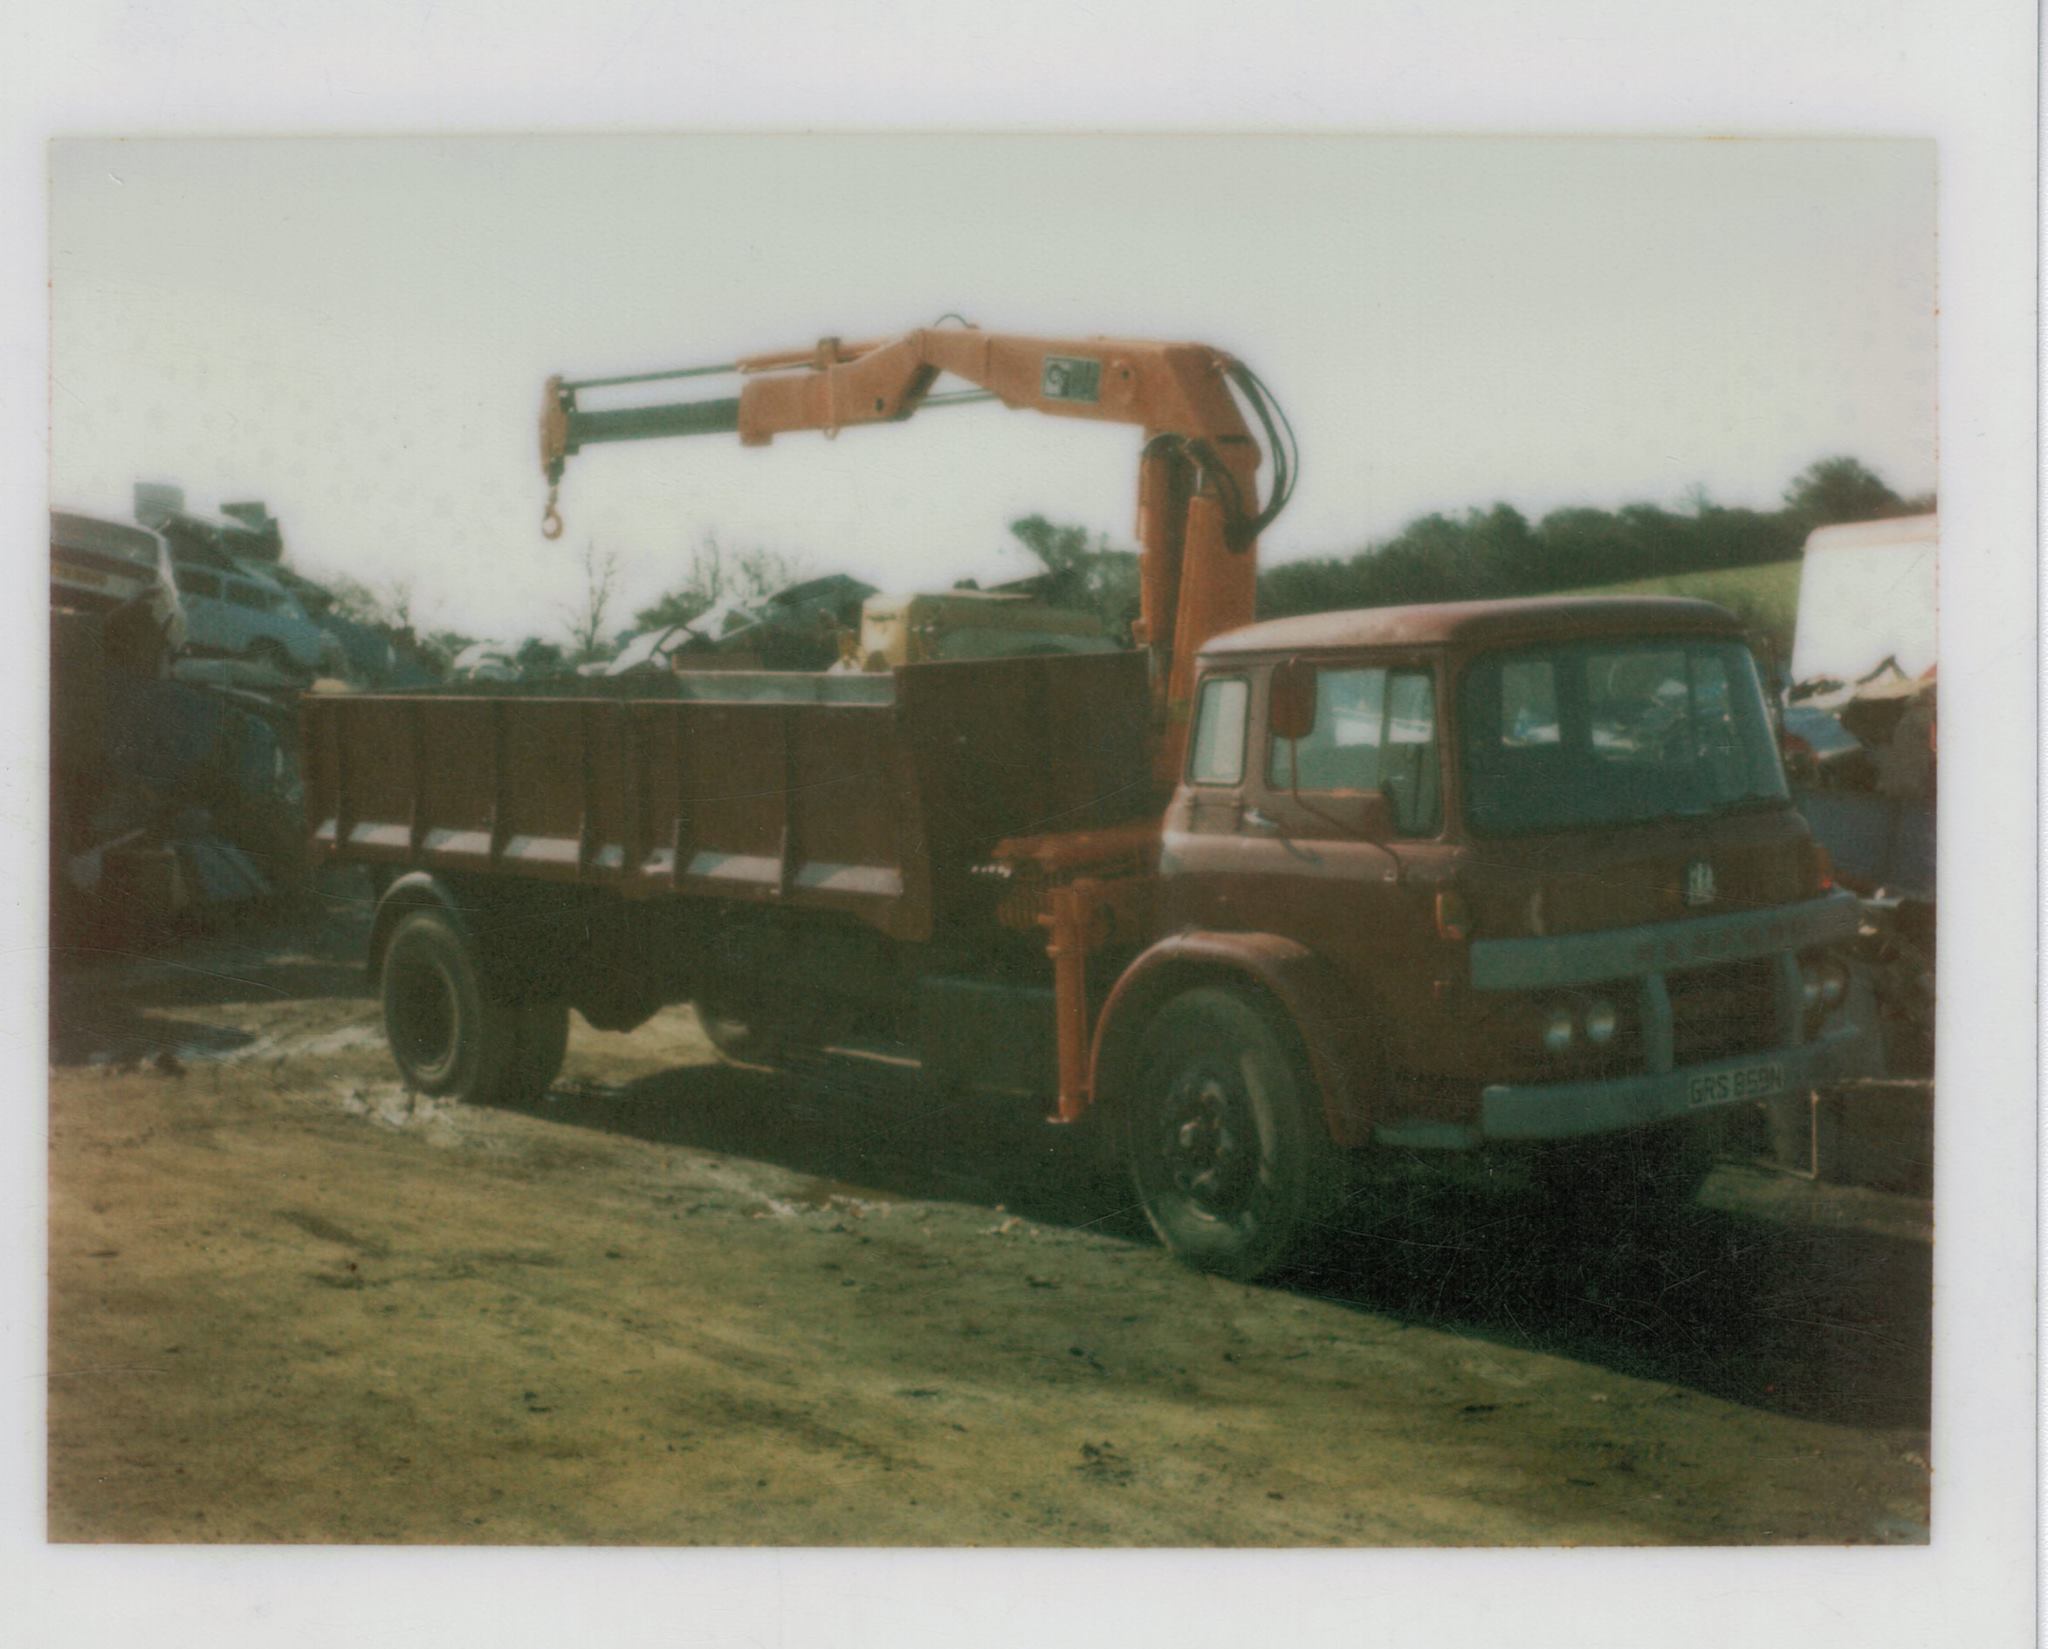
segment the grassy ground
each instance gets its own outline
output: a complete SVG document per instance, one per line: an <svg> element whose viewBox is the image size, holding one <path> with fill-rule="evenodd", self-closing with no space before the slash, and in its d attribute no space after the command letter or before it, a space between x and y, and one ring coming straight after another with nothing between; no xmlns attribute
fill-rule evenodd
<svg viewBox="0 0 2048 1649"><path fill-rule="evenodd" d="M48 1535L58 1542L1137 1546L1622 1545L1926 1542L1931 1278L1928 1204L1723 1164L1699 1203L1657 1228L1548 1216L1504 1181L1403 1171L1360 1184L1332 1221L1328 1253L1284 1286L1246 1287L1179 1269L1155 1247L1119 1180L1088 1170L1075 1141L836 1062L800 1076L716 1064L688 1009L669 1009L630 1038L575 1028L563 1082L522 1109L448 1106L400 1090L361 968L361 913L323 927L190 945L167 958L94 958L59 972L54 1009L67 1046L50 1083Z"/></svg>

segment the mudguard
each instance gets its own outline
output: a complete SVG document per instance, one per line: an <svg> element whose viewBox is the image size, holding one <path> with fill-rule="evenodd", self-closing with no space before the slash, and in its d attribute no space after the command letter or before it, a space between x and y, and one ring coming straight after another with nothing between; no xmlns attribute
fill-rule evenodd
<svg viewBox="0 0 2048 1649"><path fill-rule="evenodd" d="M1363 1146L1371 1140L1371 1114L1382 1045L1370 1007L1347 989L1327 962L1295 941L1269 934L1192 930L1164 938L1137 957L1115 984L1098 1019L1091 1055L1091 1091L1098 1100L1114 1100L1120 1084L1127 1079L1147 1023L1164 1002L1181 991L1206 984L1239 982L1261 992L1288 1019L1299 1037L1320 1096L1331 1140L1342 1147Z"/></svg>
<svg viewBox="0 0 2048 1649"><path fill-rule="evenodd" d="M413 870L398 877L380 894L369 940L366 966L372 990L380 986L382 961L392 933L401 918L415 910L430 908L442 911L481 962L490 953L477 944L475 932L462 903L442 879L427 871Z"/></svg>

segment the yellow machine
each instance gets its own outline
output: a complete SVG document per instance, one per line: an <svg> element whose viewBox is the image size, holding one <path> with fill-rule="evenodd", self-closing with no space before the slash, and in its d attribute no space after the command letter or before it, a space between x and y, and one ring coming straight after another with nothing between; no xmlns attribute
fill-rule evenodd
<svg viewBox="0 0 2048 1649"><path fill-rule="evenodd" d="M924 662L1116 650L1116 644L1093 614L1054 607L1020 594L972 590L955 590L939 593L870 596L864 603L858 653L845 666L873 672Z"/></svg>

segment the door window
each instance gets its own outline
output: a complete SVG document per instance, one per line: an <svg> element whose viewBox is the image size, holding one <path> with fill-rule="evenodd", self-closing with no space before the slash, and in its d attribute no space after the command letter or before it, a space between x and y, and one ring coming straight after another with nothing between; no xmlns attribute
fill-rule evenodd
<svg viewBox="0 0 2048 1649"><path fill-rule="evenodd" d="M1208 785L1235 785L1242 782L1249 696L1249 684L1243 677L1213 677L1204 682L1198 701L1188 769L1189 782Z"/></svg>
<svg viewBox="0 0 2048 1649"><path fill-rule="evenodd" d="M1392 803L1397 828L1408 835L1434 833L1440 822L1440 773L1432 675L1423 671L1397 671L1390 675L1387 696L1386 738L1382 753L1380 786Z"/></svg>
<svg viewBox="0 0 2048 1649"><path fill-rule="evenodd" d="M1268 784L1273 790L1315 792L1382 790L1390 800L1397 828L1405 834L1431 833L1438 827L1440 792L1433 677L1426 671L1351 667L1317 671L1315 723L1308 736L1298 741L1274 740L1269 751Z"/></svg>

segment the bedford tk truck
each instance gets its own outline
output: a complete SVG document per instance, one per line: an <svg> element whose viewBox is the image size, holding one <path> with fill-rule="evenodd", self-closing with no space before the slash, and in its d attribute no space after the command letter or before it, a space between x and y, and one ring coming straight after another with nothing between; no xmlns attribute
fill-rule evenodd
<svg viewBox="0 0 2048 1649"><path fill-rule="evenodd" d="M629 1030L669 1003L692 1002L712 1044L738 1061L886 1043L946 1095L1027 1102L1111 1141L1160 1240L1190 1265L1251 1279L1296 1260L1338 1220L1375 1152L1519 1156L1570 1197L1627 1211L1689 1199L1709 1169L1716 1125L1752 1103L1867 1069L1875 1050L1868 1000L1847 967L1860 916L1790 801L1755 662L1730 614L1693 600L1566 598L1371 610L1252 623L1257 535L1284 501L1294 466L1265 387L1231 357L1201 345L1034 339L952 328L669 373L741 372L738 399L590 412L577 385L550 381L541 426L547 477L591 441L736 430L743 439L909 417L943 369L1013 407L1140 425L1140 611L1131 652L914 663L876 674L713 672L589 683L565 692L310 696L302 704L314 851L373 869L381 886L369 953L398 1070L416 1091L474 1102L531 1099L560 1072L571 1009L600 1029ZM1279 474L1263 507L1242 402L1252 406Z"/></svg>
<svg viewBox="0 0 2048 1649"><path fill-rule="evenodd" d="M1581 1178L1586 1197L1684 1198L1705 1176L1717 1117L1861 1068L1871 1051L1844 957L1859 919L1788 799L1753 662L1732 617L1700 602L1563 600L1379 610L1262 623L1213 639L1199 658L1184 769L1163 814L1145 811L1146 680L1136 654L915 665L884 676L684 676L662 697L335 696L304 704L317 849L386 873L370 947L396 1063L417 1090L477 1102L535 1095L558 1074L572 1006L598 1027L626 1030L671 1001L694 1001L715 1044L742 1061L876 1039L913 1051L928 1082L1108 1125L1159 1237L1191 1264L1249 1278L1296 1257L1337 1210L1355 1154L1394 1148L1531 1152Z"/></svg>

